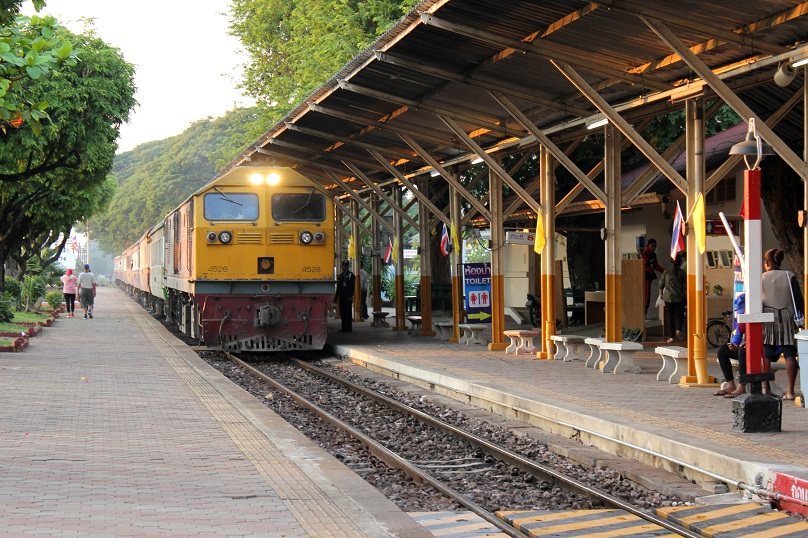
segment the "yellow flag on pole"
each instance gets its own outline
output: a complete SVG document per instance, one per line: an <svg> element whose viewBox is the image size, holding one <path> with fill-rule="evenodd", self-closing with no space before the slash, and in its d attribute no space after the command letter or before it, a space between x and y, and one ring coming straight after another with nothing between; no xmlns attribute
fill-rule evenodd
<svg viewBox="0 0 808 538"><path fill-rule="evenodd" d="M394 238L392 253L393 264L397 264L398 262L398 238L397 234Z"/></svg>
<svg viewBox="0 0 808 538"><path fill-rule="evenodd" d="M697 245L700 254L704 254L706 250L706 222L704 198L703 193L699 193L691 213L691 217L690 221L695 233Z"/></svg>
<svg viewBox="0 0 808 538"><path fill-rule="evenodd" d="M535 237L534 251L540 255L546 243L545 232L544 228L543 215L541 209L537 209L537 219Z"/></svg>
<svg viewBox="0 0 808 538"><path fill-rule="evenodd" d="M353 235L351 235L349 240L348 249L348 256L351 260L356 259L356 252L354 240Z"/></svg>
<svg viewBox="0 0 808 538"><path fill-rule="evenodd" d="M462 245L458 237L456 225L452 222L451 229L451 234L454 246L454 249L461 249ZM462 250L457 250L458 252L462 252Z"/></svg>

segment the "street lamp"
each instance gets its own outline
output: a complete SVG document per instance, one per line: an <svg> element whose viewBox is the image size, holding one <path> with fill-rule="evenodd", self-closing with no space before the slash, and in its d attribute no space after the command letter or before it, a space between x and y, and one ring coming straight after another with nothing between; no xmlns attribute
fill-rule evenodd
<svg viewBox="0 0 808 538"><path fill-rule="evenodd" d="M760 187L761 183L760 161L767 155L773 154L772 148L761 139L756 130L754 118L749 118L746 139L730 148L729 155L742 155L746 166L744 173L744 254L741 262L744 266L745 313L738 315L738 323L746 323L746 372L740 373L740 382L750 385L750 392L733 399L734 430L745 432L764 432L781 431L781 399L761 393L762 381L774 381L774 376L769 370L769 365L763 354L763 323L773 322L773 314L762 312L762 248Z"/></svg>

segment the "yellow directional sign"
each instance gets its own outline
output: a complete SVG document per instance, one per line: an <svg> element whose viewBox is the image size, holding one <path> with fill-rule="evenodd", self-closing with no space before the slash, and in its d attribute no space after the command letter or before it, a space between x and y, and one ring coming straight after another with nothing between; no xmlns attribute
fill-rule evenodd
<svg viewBox="0 0 808 538"><path fill-rule="evenodd" d="M471 313L466 316L470 319L477 319L483 321L493 316L489 313L485 312L478 312L476 313Z"/></svg>

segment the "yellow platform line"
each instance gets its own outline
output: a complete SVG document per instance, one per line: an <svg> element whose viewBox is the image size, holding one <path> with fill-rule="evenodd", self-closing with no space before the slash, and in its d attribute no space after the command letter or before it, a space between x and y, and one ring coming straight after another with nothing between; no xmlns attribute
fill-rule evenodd
<svg viewBox="0 0 808 538"><path fill-rule="evenodd" d="M169 365L230 437L232 441L263 477L296 520L311 536L324 537L347 537L366 536L314 483L302 484L300 478L305 478L305 473L297 466L284 457L272 441L223 396L210 382L201 375L178 353L174 350L146 319L140 316L133 316L146 337L151 341ZM124 303L129 312L135 307Z"/></svg>

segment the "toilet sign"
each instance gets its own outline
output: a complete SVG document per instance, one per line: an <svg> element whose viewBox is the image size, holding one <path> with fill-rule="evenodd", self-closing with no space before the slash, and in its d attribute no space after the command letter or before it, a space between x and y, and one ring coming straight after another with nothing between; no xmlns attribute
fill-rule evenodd
<svg viewBox="0 0 808 538"><path fill-rule="evenodd" d="M463 264L465 307L468 323L481 323L486 322L491 316L491 269L489 261L484 263L471 263Z"/></svg>

